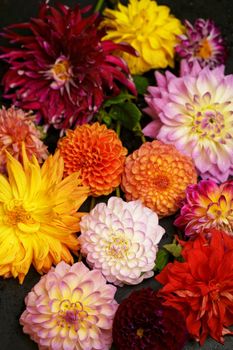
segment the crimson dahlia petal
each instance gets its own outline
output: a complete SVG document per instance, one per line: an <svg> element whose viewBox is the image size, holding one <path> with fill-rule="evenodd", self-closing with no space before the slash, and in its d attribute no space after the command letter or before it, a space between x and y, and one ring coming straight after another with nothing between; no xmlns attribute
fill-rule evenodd
<svg viewBox="0 0 233 350"><path fill-rule="evenodd" d="M83 14L88 11L89 7L81 9L77 6L73 9L60 4L56 8L44 3L41 7L37 18L32 18L29 22L8 26L2 35L18 47L8 48L2 48L3 53L0 57L9 63L10 67L2 80L5 87L5 97L11 99L15 105L25 109L32 109L38 111L38 120L42 119L43 123L48 126L52 124L59 129L65 129L89 121L107 97L118 94L120 90L120 84L124 85L135 95L136 90L125 61L113 55L116 50L125 51L135 55L134 51L130 46L118 44L108 41L101 41L104 33L98 29L99 22L98 13L83 17ZM19 34L18 32L26 29L28 33Z"/></svg>

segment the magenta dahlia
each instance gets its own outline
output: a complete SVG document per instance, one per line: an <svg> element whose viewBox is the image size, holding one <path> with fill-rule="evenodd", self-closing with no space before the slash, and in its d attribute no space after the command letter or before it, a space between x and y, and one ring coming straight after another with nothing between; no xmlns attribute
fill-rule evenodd
<svg viewBox="0 0 233 350"><path fill-rule="evenodd" d="M82 9L77 6L73 9L58 3L56 8L44 3L41 7L37 18L32 18L29 22L11 25L4 31L3 36L19 47L3 48L4 53L0 57L9 63L10 67L3 78L3 83L5 87L5 97L12 99L14 104L26 110L34 110L38 112L38 120L42 119L43 123L47 126L52 125L60 130L89 121L107 97L119 93L121 84L125 85L132 93L137 94L127 66L123 60L112 53L116 50L121 50L134 54L134 50L125 44L116 44L110 41L101 41L104 33L98 29L99 19L97 13L84 17L89 7ZM30 31L27 35L15 32L22 29Z"/></svg>
<svg viewBox="0 0 233 350"><path fill-rule="evenodd" d="M181 58L185 58L191 65L194 61L198 61L202 67L207 66L213 68L221 64L224 64L227 56L226 51L226 47L220 30L215 24L212 20L199 18L195 22L193 26L189 21L185 20L185 25L186 33L179 36L180 42L176 47L176 51Z"/></svg>

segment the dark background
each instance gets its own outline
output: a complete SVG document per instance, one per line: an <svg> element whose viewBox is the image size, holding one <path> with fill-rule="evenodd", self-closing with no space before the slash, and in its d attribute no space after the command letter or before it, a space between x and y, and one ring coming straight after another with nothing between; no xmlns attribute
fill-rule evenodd
<svg viewBox="0 0 233 350"><path fill-rule="evenodd" d="M21 314L25 308L24 299L27 294L35 284L39 281L40 277L32 267L25 280L23 285L19 285L17 280L12 279L6 280L0 279L0 350L38 350L37 345L30 340L28 336L23 333L18 321ZM175 16L182 20L187 19L193 22L198 17L213 19L221 29L226 40L229 51L227 65L226 69L227 73L233 73L233 4L232 0L195 0L191 1L183 0L158 0L159 4L168 5ZM28 21L31 16L36 16L40 0L0 0L0 27L2 28L7 25L18 22ZM233 350L233 337L225 337L225 344L221 345L210 339L207 340L204 346L200 348L198 344L194 342L187 344L184 350L195 350L200 349L207 350ZM160 286L152 278L137 286L126 286L118 289L116 299L120 302L133 290L141 288L148 285L155 289ZM162 244L171 240L174 230L172 223L174 218L170 217L160 221L160 224L166 228L166 234L163 239ZM72 0L60 0L65 4L71 6L78 3L78 1ZM81 6L94 3L94 0L79 0ZM2 75L7 66L0 61L0 75ZM49 2L53 4L54 0Z"/></svg>

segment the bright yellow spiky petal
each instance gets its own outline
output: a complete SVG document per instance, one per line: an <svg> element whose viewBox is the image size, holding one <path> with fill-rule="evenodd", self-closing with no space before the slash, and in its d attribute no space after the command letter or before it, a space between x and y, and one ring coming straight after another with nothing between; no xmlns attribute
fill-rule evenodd
<svg viewBox="0 0 233 350"><path fill-rule="evenodd" d="M111 40L117 43L124 42L128 43L136 49L140 56L135 57L126 53L122 53L122 57L126 60L132 74L141 74L151 69L163 68L174 65L174 49L178 41L177 36L183 33L184 29L179 20L170 14L170 9L166 6L160 6L153 0L130 0L128 6L119 4L117 10L105 9L104 14L105 17L100 26L106 28L106 34L102 40Z"/></svg>
<svg viewBox="0 0 233 350"><path fill-rule="evenodd" d="M76 212L87 197L89 192L89 188L82 186L79 173L75 173L63 179L64 162L58 151L54 156L49 156L41 168L35 156L28 160L24 145L22 149L23 164L7 153L7 162L8 178L0 174L0 276L7 278L12 276L19 279L20 283L22 283L32 263L39 273L47 272L50 268L52 264L56 264L63 260L70 264L74 261L70 251L79 249L79 243L75 232L79 231L79 222L82 214Z"/></svg>

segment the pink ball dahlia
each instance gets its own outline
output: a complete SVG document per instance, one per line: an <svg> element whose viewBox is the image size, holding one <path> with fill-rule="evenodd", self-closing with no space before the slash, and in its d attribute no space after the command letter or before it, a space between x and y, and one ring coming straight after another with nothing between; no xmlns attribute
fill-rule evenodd
<svg viewBox="0 0 233 350"><path fill-rule="evenodd" d="M201 180L198 184L189 186L186 191L186 199L181 209L180 216L175 220L174 224L179 228L184 230L186 235L191 237L195 237L199 234L203 233L207 230L214 228L222 230L231 235L233 235L233 181L224 183L219 186L212 180Z"/></svg>
<svg viewBox="0 0 233 350"><path fill-rule="evenodd" d="M60 262L57 267L51 269L48 274L42 277L25 299L26 309L20 317L20 323L23 327L23 331L29 335L33 341L37 342L40 350L109 350L112 342L112 325L114 316L118 306L114 298L116 287L107 284L105 279L100 272L96 270L90 271L84 264L80 262L70 266L64 262Z"/></svg>
<svg viewBox="0 0 233 350"><path fill-rule="evenodd" d="M180 43L175 47L176 51L180 57L185 59L191 64L197 60L202 67L207 66L213 68L221 64L224 64L226 60L226 49L222 35L220 30L215 24L212 20L199 18L195 22L193 26L188 20L185 21L185 25L186 33L178 36Z"/></svg>
<svg viewBox="0 0 233 350"><path fill-rule="evenodd" d="M41 140L43 135L41 131L36 127L34 123L35 117L29 113L24 113L23 110L12 107L7 109L3 106L0 110L0 172L4 174L6 170L6 166L7 158L6 151L10 153L13 157L22 162L22 143L24 143L26 152L30 159L33 154L37 159L40 164L47 158L48 154L47 148Z"/></svg>
<svg viewBox="0 0 233 350"><path fill-rule="evenodd" d="M231 131L233 123L233 74L224 76L224 65L211 70L207 67L202 69L197 62L193 66L191 71L187 62L183 61L181 65L181 76L177 77L168 71L163 75L157 72L155 74L158 86L152 86L148 88L148 94L145 98L149 106L146 111L154 120L143 130L145 135L156 138L166 143L175 145L178 150L187 155L193 158L196 167L201 177L205 179L209 178L219 182L225 181L229 176L233 174L233 137Z"/></svg>
<svg viewBox="0 0 233 350"><path fill-rule="evenodd" d="M81 252L87 256L87 263L92 267L101 271L107 280L112 283L122 286L124 283L129 284L137 284L141 283L143 279L152 277L153 273L158 245L165 231L158 223L158 215L148 208L144 207L140 201L124 202L121 198L111 197L107 204L103 203L97 204L93 210L87 215L83 217L80 224L81 232L79 239L81 246Z"/></svg>
<svg viewBox="0 0 233 350"><path fill-rule="evenodd" d="M27 23L16 24L8 27L3 36L20 47L4 48L4 53L0 57L8 62L10 66L2 81L5 86L5 97L13 100L14 104L28 110L37 110L38 118L42 118L45 125L53 125L60 130L89 121L98 110L106 97L120 93L118 82L124 85L136 94L136 90L125 62L113 54L117 50L135 53L133 49L123 44L116 44L110 41L101 41L104 33L98 29L99 20L97 12L90 16L86 16L89 7L80 10L78 5L73 9L59 3L56 8L44 2L40 9L38 17L32 19ZM25 29L29 31L28 35L18 34L13 30Z"/></svg>

